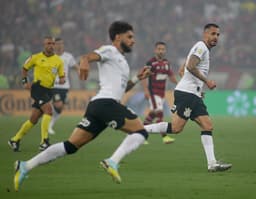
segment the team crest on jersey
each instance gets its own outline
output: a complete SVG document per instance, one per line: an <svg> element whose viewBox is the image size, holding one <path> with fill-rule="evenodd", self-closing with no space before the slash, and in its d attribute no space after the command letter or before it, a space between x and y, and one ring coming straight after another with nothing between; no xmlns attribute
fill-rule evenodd
<svg viewBox="0 0 256 199"><path fill-rule="evenodd" d="M84 127L88 127L90 125L90 121L86 118L83 118L81 122L78 124L81 125Z"/></svg>
<svg viewBox="0 0 256 199"><path fill-rule="evenodd" d="M57 67L53 67L52 69L52 73L55 74L57 74Z"/></svg>
<svg viewBox="0 0 256 199"><path fill-rule="evenodd" d="M100 46L102 47L98 48L98 52L99 51L102 53L106 53L112 51L110 49L105 47L106 46Z"/></svg>
<svg viewBox="0 0 256 199"><path fill-rule="evenodd" d="M203 50L200 48L195 48L195 52L199 54L202 54Z"/></svg>
<svg viewBox="0 0 256 199"><path fill-rule="evenodd" d="M114 129L118 128L117 127L117 122L113 120L109 122L108 125L110 127Z"/></svg>
<svg viewBox="0 0 256 199"><path fill-rule="evenodd" d="M189 108L185 108L184 115L185 117L189 118L191 114L192 110L188 107Z"/></svg>

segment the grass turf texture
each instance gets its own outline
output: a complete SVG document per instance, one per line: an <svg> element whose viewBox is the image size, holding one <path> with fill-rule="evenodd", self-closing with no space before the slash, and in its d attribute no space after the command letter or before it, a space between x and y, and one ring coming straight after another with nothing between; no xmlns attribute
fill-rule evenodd
<svg viewBox="0 0 256 199"><path fill-rule="evenodd" d="M24 182L19 193L13 191L13 164L16 159L26 160L37 153L40 140L40 122L23 139L21 145L22 152L14 153L6 143L14 134L26 118L22 117L4 117L0 116L0 199L8 199L78 199L82 198L95 199L124 199L128 198L137 199L151 198L186 199L254 199L256 194L256 157L255 153L256 145L255 118L242 118L216 117L212 119L215 126L214 135L216 156L220 159L233 163L233 167L230 171L219 173L207 173L206 162L200 139L199 128L190 121L181 134L174 136L176 140L174 144L164 145L159 135L151 135L149 139L150 145L144 145L138 150L126 157L121 164L120 171L123 181L121 185L115 184L99 165L100 160L110 156L125 136L123 133L108 129L95 140L80 150L77 154L59 159L52 163L37 168L31 171L28 178ZM61 117L56 126L57 135L51 136L51 144L66 139L81 117Z"/></svg>

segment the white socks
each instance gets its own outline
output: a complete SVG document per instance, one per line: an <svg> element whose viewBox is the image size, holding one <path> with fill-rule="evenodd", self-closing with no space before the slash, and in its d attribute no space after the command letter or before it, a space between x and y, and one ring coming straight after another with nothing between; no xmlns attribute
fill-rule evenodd
<svg viewBox="0 0 256 199"><path fill-rule="evenodd" d="M66 152L63 141L50 146L45 150L40 153L32 158L30 160L26 161L26 168L28 171L40 165L45 164L56 159L65 155L66 155Z"/></svg>
<svg viewBox="0 0 256 199"><path fill-rule="evenodd" d="M145 130L149 133L159 133L157 134L162 133L166 133L167 131L168 126L168 122L160 122L158 123L151 124L147 125L144 125Z"/></svg>
<svg viewBox="0 0 256 199"><path fill-rule="evenodd" d="M51 121L49 125L49 128L52 129L53 129L53 127L60 115L60 114L55 111L54 107L52 107L52 116Z"/></svg>
<svg viewBox="0 0 256 199"><path fill-rule="evenodd" d="M216 160L214 152L214 148L213 139L211 135L201 135L201 141L203 145L207 160L208 165L216 163Z"/></svg>
<svg viewBox="0 0 256 199"><path fill-rule="evenodd" d="M110 158L112 160L116 163L118 164L124 157L133 151L137 149L140 145L144 143L145 139L146 138L142 135L138 133L134 133L132 134L126 136L126 137L114 153Z"/></svg>

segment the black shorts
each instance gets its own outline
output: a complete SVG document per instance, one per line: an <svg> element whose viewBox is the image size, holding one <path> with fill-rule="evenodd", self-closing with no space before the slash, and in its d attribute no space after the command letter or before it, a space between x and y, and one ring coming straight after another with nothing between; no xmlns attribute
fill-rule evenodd
<svg viewBox="0 0 256 199"><path fill-rule="evenodd" d="M125 119L136 119L137 115L131 110L127 108L127 107L112 99L98 99L94 100L89 103L83 119L82 120L77 126L79 128L83 129L92 133L95 137L101 133L107 126L117 129L121 128L125 123Z"/></svg>
<svg viewBox="0 0 256 199"><path fill-rule="evenodd" d="M185 92L175 90L174 93L174 104L171 110L173 113L177 112L178 116L186 120L190 119L193 120L199 116L208 115L207 108L202 99L202 98L199 97L193 94Z"/></svg>
<svg viewBox="0 0 256 199"><path fill-rule="evenodd" d="M33 83L31 87L31 96L34 100L34 104L33 102L32 106L34 108L40 109L41 106L48 102L52 99L52 92L50 88L46 88L40 85L40 82L35 82L37 83Z"/></svg>
<svg viewBox="0 0 256 199"><path fill-rule="evenodd" d="M62 101L64 103L68 102L67 101L67 97L68 89L64 89L54 88L52 90L52 96L53 102Z"/></svg>

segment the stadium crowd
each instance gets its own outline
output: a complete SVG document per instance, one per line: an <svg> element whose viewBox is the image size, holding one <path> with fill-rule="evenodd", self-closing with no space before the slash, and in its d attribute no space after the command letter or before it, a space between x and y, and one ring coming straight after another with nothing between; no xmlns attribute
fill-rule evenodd
<svg viewBox="0 0 256 199"><path fill-rule="evenodd" d="M231 0L227 1L217 0L213 2L208 0L183 0L185 1L174 0L170 1L166 0L150 1L144 0L83 0L79 1L57 0L47 0L43 1L31 0L23 0L19 1L11 0L4 0L1 4L1 13L0 22L1 26L0 41L0 81L3 85L7 80L7 87L14 88L20 88L19 76L20 74L20 68L29 55L41 50L41 45L42 37L49 35L64 38L66 49L77 57L99 46L109 40L105 35L105 31L111 22L118 19L122 19L128 21L134 25L136 34L136 44L133 52L128 58L131 64L135 69L142 66L150 54L155 41L162 40L168 44L168 56L177 70L177 67L183 62L189 48L192 44L200 38L201 28L205 23L214 22L220 25L221 29L221 40L218 47L214 50L212 62L212 70L217 70L224 66L232 69L253 71L256 60L255 51L256 41L254 38L256 27L256 3L253 1Z"/></svg>

